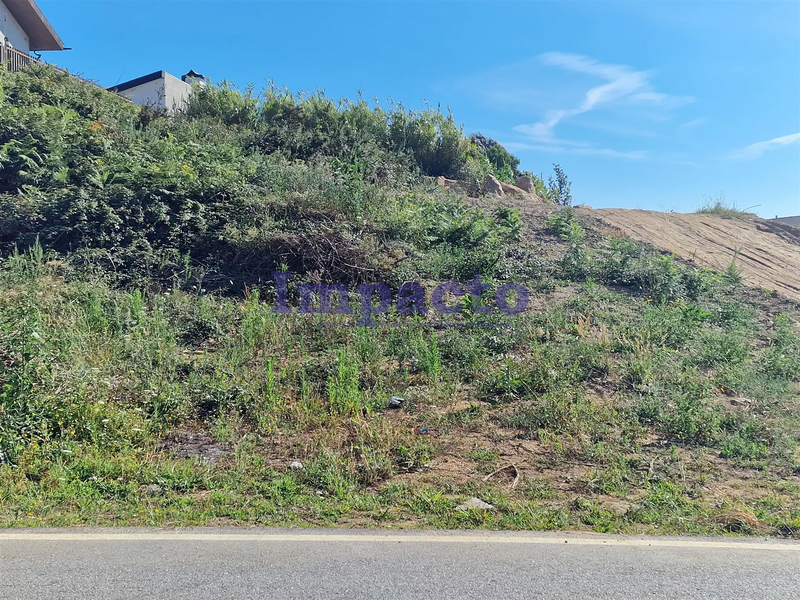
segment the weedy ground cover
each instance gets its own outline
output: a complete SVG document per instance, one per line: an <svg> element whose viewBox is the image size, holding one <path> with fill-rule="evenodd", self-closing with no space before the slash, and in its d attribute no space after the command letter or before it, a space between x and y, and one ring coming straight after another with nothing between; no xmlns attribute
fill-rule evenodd
<svg viewBox="0 0 800 600"><path fill-rule="evenodd" d="M797 305L744 286L734 269L714 274L602 229L569 207L547 206L537 213L477 201L428 185L422 175L460 176L488 156L444 116L345 104L272 90L260 98L221 86L199 95L184 114L169 118L144 111L67 75L37 70L0 76L0 244L0 523L5 526L226 524L469 527L668 533L735 533L795 536L800 528L800 318ZM390 308L369 328L355 326L359 314L276 314L272 271L295 272L287 302L297 309L301 284L385 282L396 289L405 281L469 283L477 273L488 283L487 306L500 285L516 281L531 291L529 308L519 315L484 314L466 297L453 314L403 315ZM491 511L458 511L455 507L474 495L495 506ZM517 168L498 148L490 153L503 169ZM387 409L391 397L403 398L401 409Z"/></svg>

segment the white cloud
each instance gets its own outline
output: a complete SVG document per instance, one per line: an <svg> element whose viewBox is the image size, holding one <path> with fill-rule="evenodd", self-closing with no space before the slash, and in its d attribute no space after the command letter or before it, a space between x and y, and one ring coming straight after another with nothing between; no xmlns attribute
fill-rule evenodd
<svg viewBox="0 0 800 600"><path fill-rule="evenodd" d="M503 147L512 152L525 151L536 151L558 153L563 153L566 149L558 146L544 145L531 144L515 142L502 142Z"/></svg>
<svg viewBox="0 0 800 600"><path fill-rule="evenodd" d="M612 157L616 158L639 159L645 158L646 154L646 151L638 151L622 152L611 149L579 148L572 151L573 154L594 155Z"/></svg>
<svg viewBox="0 0 800 600"><path fill-rule="evenodd" d="M520 125L513 127L513 130L526 135L532 138L540 140L552 144L567 145L571 146L586 147L591 145L590 143L558 139L553 137L550 131L545 128L542 124L537 123L532 125Z"/></svg>
<svg viewBox="0 0 800 600"><path fill-rule="evenodd" d="M732 160L741 160L754 159L759 157L767 151L799 141L800 141L800 133L774 138L767 141L754 143L744 148L731 152L727 157Z"/></svg>
<svg viewBox="0 0 800 600"><path fill-rule="evenodd" d="M566 147L557 143L551 144L530 144L514 142L503 142L503 146L508 150L513 152L524 151L536 151L552 153L563 153L584 155L601 156L616 158L623 158L636 160L645 158L647 154L645 151L636 151L624 152L611 149L584 147Z"/></svg>
<svg viewBox="0 0 800 600"><path fill-rule="evenodd" d="M670 109L695 101L690 97L673 96L656 91L650 82L652 71L637 71L625 65L607 64L582 55L557 52L550 52L539 56L540 60L544 65L556 67L606 80L604 84L590 88L585 94L583 101L578 105L571 108L563 108L547 110L543 119L535 123L516 126L515 130L541 142L569 144L581 146L585 144L567 142L555 139L555 129L558 124L572 117L592 111L601 105L615 103L652 105L665 109Z"/></svg>
<svg viewBox="0 0 800 600"><path fill-rule="evenodd" d="M678 127L679 131L682 135L686 135L690 131L707 120L704 116L700 118L697 118L687 122L683 123Z"/></svg>

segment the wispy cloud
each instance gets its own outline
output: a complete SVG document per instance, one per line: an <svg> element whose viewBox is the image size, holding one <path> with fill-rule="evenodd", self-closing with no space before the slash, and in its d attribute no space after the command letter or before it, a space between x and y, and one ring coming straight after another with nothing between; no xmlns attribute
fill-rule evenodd
<svg viewBox="0 0 800 600"><path fill-rule="evenodd" d="M744 148L732 152L727 156L731 160L743 160L754 159L759 157L766 152L792 143L800 141L800 133L796 133L771 139L767 141L759 142L750 145Z"/></svg>
<svg viewBox="0 0 800 600"><path fill-rule="evenodd" d="M462 93L474 95L490 110L516 114L516 123L505 135L498 132L497 139L505 138L504 144L509 150L605 157L609 159L637 160L661 160L662 153L655 150L656 145L691 130L704 120L699 118L684 124L683 130L673 119L673 110L695 101L694 97L668 94L654 86L655 72L621 64L605 63L585 55L561 52L549 52L471 76L453 83ZM639 147L630 147L630 138L637 138ZM614 139L624 139L627 147L618 146ZM576 134L579 129L584 135Z"/></svg>
<svg viewBox="0 0 800 600"><path fill-rule="evenodd" d="M549 109L545 112L544 118L532 124L517 125L514 129L540 142L555 144L582 146L587 144L559 140L555 136L555 129L560 123L578 115L590 112L604 105L615 104L656 106L665 109L671 109L695 101L690 97L673 96L656 91L650 81L653 72L635 70L625 65L603 63L587 56L558 52L549 52L538 57L542 64L602 79L605 83L591 88L585 92L583 100L575 107Z"/></svg>
<svg viewBox="0 0 800 600"><path fill-rule="evenodd" d="M577 154L590 155L605 156L615 158L637 159L642 159L646 157L647 153L646 151L636 151L624 152L611 149L583 148L573 149L572 153Z"/></svg>
<svg viewBox="0 0 800 600"><path fill-rule="evenodd" d="M678 130L681 135L686 135L692 130L707 120L704 116L700 118L697 118L679 125Z"/></svg>
<svg viewBox="0 0 800 600"><path fill-rule="evenodd" d="M547 129L541 124L536 124L528 125L524 124L513 127L514 131L521 133L529 137L546 143L564 145L583 147L591 146L591 143L559 139L552 136L552 131Z"/></svg>
<svg viewBox="0 0 800 600"><path fill-rule="evenodd" d="M510 151L538 151L550 153L564 153L585 155L602 156L617 158L623 158L636 160L645 158L648 152L640 151L623 152L606 148L578 147L567 147L560 145L550 143L546 144L532 144L513 142L503 142L503 146Z"/></svg>
<svg viewBox="0 0 800 600"><path fill-rule="evenodd" d="M562 147L550 145L542 145L514 142L510 142L502 141L501 143L505 148L511 152L528 151L535 151L548 152L563 153L566 149Z"/></svg>

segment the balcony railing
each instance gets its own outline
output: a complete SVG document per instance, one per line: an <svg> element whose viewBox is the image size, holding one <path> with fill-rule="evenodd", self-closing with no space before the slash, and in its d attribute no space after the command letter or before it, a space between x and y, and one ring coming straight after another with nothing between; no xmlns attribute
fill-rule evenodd
<svg viewBox="0 0 800 600"><path fill-rule="evenodd" d="M36 58L9 46L2 45L0 48L0 65L3 65L8 71L18 71L27 66L34 63L41 63Z"/></svg>

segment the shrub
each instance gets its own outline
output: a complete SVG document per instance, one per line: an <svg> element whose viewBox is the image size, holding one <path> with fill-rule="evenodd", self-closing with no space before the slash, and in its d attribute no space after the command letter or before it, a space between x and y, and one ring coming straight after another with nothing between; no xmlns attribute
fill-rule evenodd
<svg viewBox="0 0 800 600"><path fill-rule="evenodd" d="M520 159L511 154L508 150L495 140L479 134L475 134L470 137L470 141L486 159L491 166L491 170L498 179L512 184L516 182L516 177L520 174L518 167L520 163Z"/></svg>
<svg viewBox="0 0 800 600"><path fill-rule="evenodd" d="M443 176L455 179L461 175L465 168L467 159L468 143L464 137L462 129L457 126L451 114L444 115L441 111L434 111L430 109L423 111L407 111L400 105L390 113L389 134L389 141L396 152L409 153L423 174L430 176Z"/></svg>
<svg viewBox="0 0 800 600"><path fill-rule="evenodd" d="M674 255L665 255L663 256L646 256L631 262L627 279L630 284L638 287L651 296L655 302L660 303L669 302L681 297L683 291L681 270L675 260Z"/></svg>
<svg viewBox="0 0 800 600"><path fill-rule="evenodd" d="M550 176L548 183L548 198L555 203L564 206L571 206L573 199L571 192L571 183L565 172L558 164L554 164L553 166L556 177Z"/></svg>
<svg viewBox="0 0 800 600"><path fill-rule="evenodd" d="M183 112L185 116L191 120L198 119L205 119L216 120L228 126L245 126L253 127L259 119L259 112L258 99L254 96L252 86L248 86L242 94L232 83L223 82L217 85L196 86L192 95Z"/></svg>
<svg viewBox="0 0 800 600"><path fill-rule="evenodd" d="M573 225L576 224L575 219L575 214L574 209L570 206L566 206L557 213L547 218L546 223L546 230L551 233L567 239L573 230Z"/></svg>

